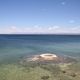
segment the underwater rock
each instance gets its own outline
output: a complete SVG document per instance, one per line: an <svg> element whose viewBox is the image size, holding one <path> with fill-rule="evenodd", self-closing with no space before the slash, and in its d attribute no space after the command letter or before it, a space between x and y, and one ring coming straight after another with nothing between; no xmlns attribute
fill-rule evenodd
<svg viewBox="0 0 80 80"><path fill-rule="evenodd" d="M43 64L46 63L69 63L76 62L76 60L74 58L66 56L62 56L54 54L48 53L44 53L46 54L34 55L30 57L25 58L22 63L24 62L27 63L25 62L30 62L43 63Z"/></svg>

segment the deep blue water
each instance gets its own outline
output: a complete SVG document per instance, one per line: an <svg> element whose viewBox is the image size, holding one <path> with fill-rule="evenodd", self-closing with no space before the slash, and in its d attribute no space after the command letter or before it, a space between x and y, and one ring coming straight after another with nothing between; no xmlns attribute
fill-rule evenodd
<svg viewBox="0 0 80 80"><path fill-rule="evenodd" d="M80 56L80 35L0 35L0 63L6 63L15 62L19 60L20 59L25 56L35 54L46 53L50 52L48 53L53 53L62 55L66 55L79 58Z"/></svg>

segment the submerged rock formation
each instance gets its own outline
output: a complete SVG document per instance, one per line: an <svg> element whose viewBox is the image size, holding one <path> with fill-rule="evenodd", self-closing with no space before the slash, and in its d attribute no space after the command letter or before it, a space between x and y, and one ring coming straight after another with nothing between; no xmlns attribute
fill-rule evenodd
<svg viewBox="0 0 80 80"><path fill-rule="evenodd" d="M55 54L46 53L46 54L37 55L36 57L36 55L30 60L33 61L49 61L56 60L58 58Z"/></svg>
<svg viewBox="0 0 80 80"><path fill-rule="evenodd" d="M49 53L44 53L46 54L34 55L31 57L26 58L22 61L25 62L31 62L44 63L71 63L76 61L74 58L62 56L57 55Z"/></svg>

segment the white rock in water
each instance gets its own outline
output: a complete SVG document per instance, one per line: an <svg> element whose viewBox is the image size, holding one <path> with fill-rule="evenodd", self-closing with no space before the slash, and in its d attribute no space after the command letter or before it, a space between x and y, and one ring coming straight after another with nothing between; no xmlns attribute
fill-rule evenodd
<svg viewBox="0 0 80 80"><path fill-rule="evenodd" d="M54 60L52 59L56 58L58 57L54 54L47 53L45 54L41 54L40 57L46 60Z"/></svg>
<svg viewBox="0 0 80 80"><path fill-rule="evenodd" d="M36 61L41 60L39 61L48 60L54 60L58 58L59 57L54 54L48 53L44 53L46 54L36 55L34 57L33 56L31 60L34 61Z"/></svg>
<svg viewBox="0 0 80 80"><path fill-rule="evenodd" d="M41 63L45 62L49 62L53 63L51 62L56 63L68 63L75 62L77 61L73 58L66 56L62 56L54 54L48 53L43 53L45 54L35 55L34 55L30 57L24 59L23 62L28 62L26 61L31 62L43 62Z"/></svg>

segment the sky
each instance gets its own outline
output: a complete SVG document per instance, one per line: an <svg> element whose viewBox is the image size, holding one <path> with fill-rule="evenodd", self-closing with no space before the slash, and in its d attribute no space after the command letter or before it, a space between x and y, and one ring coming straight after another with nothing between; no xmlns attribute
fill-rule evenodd
<svg viewBox="0 0 80 80"><path fill-rule="evenodd" d="M0 0L0 34L80 34L80 0Z"/></svg>

